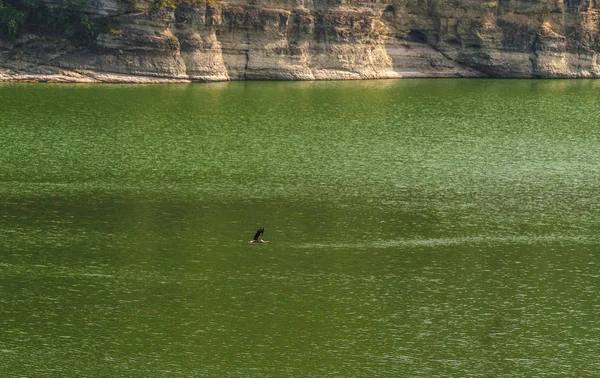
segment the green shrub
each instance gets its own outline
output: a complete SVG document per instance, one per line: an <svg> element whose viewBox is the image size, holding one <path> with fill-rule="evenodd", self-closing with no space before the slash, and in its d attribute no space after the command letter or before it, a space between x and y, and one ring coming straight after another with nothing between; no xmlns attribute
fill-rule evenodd
<svg viewBox="0 0 600 378"><path fill-rule="evenodd" d="M0 37L4 36L12 40L18 37L23 31L50 33L61 35L67 35L72 41L82 44L90 44L94 41L101 29L105 27L105 23L100 19L91 19L84 11L88 0L68 0L65 8L47 4L40 0L0 0Z"/></svg>
<svg viewBox="0 0 600 378"><path fill-rule="evenodd" d="M109 28L109 33L114 37L122 37L124 33L125 32L121 29L119 29L111 28L110 30Z"/></svg>
<svg viewBox="0 0 600 378"><path fill-rule="evenodd" d="M0 0L0 34L9 37L12 41L17 37L20 29L25 22L27 17L26 13L13 6L9 4L4 4L3 0Z"/></svg>

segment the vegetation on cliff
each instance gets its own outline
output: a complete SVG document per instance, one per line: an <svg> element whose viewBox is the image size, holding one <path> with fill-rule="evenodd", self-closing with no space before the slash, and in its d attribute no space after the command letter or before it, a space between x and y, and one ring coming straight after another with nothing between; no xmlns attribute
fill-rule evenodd
<svg viewBox="0 0 600 378"><path fill-rule="evenodd" d="M13 41L26 32L33 32L47 34L65 35L75 42L83 44L90 44L96 37L103 25L99 20L91 19L84 11L86 0L69 0L64 7L49 5L40 0L0 0L0 36Z"/></svg>

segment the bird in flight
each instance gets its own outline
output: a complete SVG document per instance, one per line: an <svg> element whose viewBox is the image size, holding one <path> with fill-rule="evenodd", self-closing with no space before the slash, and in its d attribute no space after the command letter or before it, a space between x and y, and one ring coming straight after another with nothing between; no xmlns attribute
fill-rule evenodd
<svg viewBox="0 0 600 378"><path fill-rule="evenodd" d="M272 242L263 240L261 237L264 233L264 228L261 228L257 230L254 236L253 240L249 241L248 244L263 243L269 244Z"/></svg>

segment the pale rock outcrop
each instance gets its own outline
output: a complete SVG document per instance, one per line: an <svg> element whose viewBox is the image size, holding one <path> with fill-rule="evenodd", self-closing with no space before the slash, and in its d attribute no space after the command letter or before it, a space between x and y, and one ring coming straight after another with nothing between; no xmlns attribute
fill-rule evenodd
<svg viewBox="0 0 600 378"><path fill-rule="evenodd" d="M90 45L78 45L58 36L27 33L14 42L0 40L0 80L24 80L130 82L254 80L318 80L417 77L512 77L584 78L600 76L600 4L595 0L508 0L488 1L466 0L213 0L198 6L183 2L174 8L153 9L152 0L93 0L85 10L92 18L105 20L106 26ZM46 0L62 5L61 0Z"/></svg>

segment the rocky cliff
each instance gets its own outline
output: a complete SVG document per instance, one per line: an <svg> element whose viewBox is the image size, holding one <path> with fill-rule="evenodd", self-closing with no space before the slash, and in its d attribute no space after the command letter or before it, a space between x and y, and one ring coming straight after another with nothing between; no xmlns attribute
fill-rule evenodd
<svg viewBox="0 0 600 378"><path fill-rule="evenodd" d="M91 20L103 25L88 43L76 43L67 36L41 30L24 30L13 39L4 37L0 42L0 80L102 81L119 82L256 80L313 80L418 77L518 77L579 78L600 76L599 50L600 4L595 0L219 0L158 2L154 0L92 0L83 10ZM54 5L66 9L70 6L61 0L46 0Z"/></svg>

